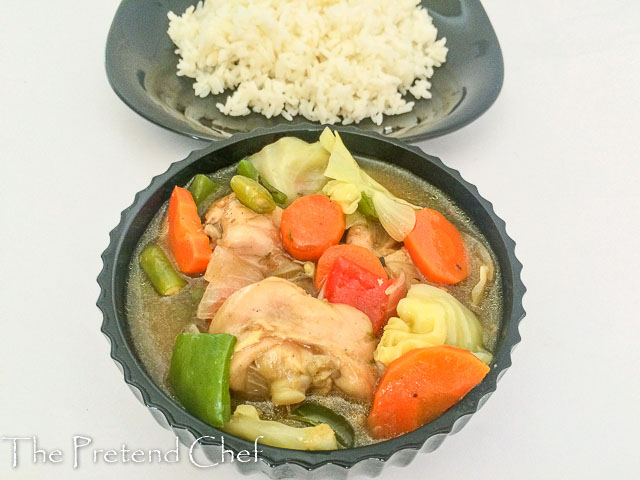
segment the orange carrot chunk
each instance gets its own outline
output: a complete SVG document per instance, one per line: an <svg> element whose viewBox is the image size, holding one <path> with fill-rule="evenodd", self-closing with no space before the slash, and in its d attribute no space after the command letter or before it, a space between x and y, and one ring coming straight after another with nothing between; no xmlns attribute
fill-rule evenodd
<svg viewBox="0 0 640 480"><path fill-rule="evenodd" d="M343 235L345 227L343 213L341 207L324 195L314 194L297 199L283 211L280 228L284 247L293 257L299 260L317 260L329 247L338 243Z"/></svg>
<svg viewBox="0 0 640 480"><path fill-rule="evenodd" d="M414 228L404 241L406 247L412 259L423 275L430 281L451 284L457 283L465 279L469 273L469 267L468 260L461 234L444 216L437 211L426 208L416 212L416 223Z"/></svg>
<svg viewBox="0 0 640 480"><path fill-rule="evenodd" d="M170 249L181 271L188 274L200 274L206 270L212 252L208 237L204 232L203 227L198 214L196 205L191 194L188 190L179 187L175 187L170 199L168 213L169 232L168 233Z"/></svg>
<svg viewBox="0 0 640 480"><path fill-rule="evenodd" d="M462 398L475 386L480 383L489 371L489 367L468 351L450 346L437 346L411 350L389 364L378 386L368 420L370 431L375 438L392 438L414 430L438 417Z"/></svg>
<svg viewBox="0 0 640 480"><path fill-rule="evenodd" d="M318 290L322 288L327 276L332 269L335 261L339 257L343 257L353 262L369 271L379 278L386 280L388 276L379 259L367 248L362 246L349 244L340 244L329 247L322 255L318 261L316 270L315 285Z"/></svg>

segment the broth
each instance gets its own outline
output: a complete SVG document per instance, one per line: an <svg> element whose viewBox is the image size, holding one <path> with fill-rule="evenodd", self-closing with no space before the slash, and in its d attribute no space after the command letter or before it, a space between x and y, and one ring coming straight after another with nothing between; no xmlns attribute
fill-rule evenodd
<svg viewBox="0 0 640 480"><path fill-rule="evenodd" d="M152 380L168 394L172 396L167 380L168 372L175 338L193 323L202 331L207 331L207 324L196 317L196 309L207 283L203 277L188 277L188 284L174 296L162 297L157 294L139 265L138 259L143 249L149 244L155 242L168 251L166 218L167 202L156 214L137 245L130 264L127 285L126 311L133 344L138 357ZM470 219L458 206L441 191L413 174L395 166L376 160L357 158L358 163L370 175L397 196L417 205L434 209L444 214L460 231L469 235L483 244L491 254L495 267L495 277L487 286L484 296L477 307L471 305L470 298L472 289L479 280L479 261L474 255L469 255L470 266L468 278L456 285L445 285L448 291L476 314L483 327L484 343L488 350L494 352L501 322L502 310L501 276L497 260L487 241ZM362 446L376 442L369 436L366 426L369 404L344 397L339 391L334 390L327 396L311 395L307 397L343 415L353 426L356 434L355 445ZM239 402L254 405L261 413L261 418L277 420L292 425L302 425L286 418L290 407L276 407L269 401L251 401L232 392L232 410ZM204 212L213 201L230 193L229 181L236 171L236 165L232 165L209 176L223 185L200 213Z"/></svg>

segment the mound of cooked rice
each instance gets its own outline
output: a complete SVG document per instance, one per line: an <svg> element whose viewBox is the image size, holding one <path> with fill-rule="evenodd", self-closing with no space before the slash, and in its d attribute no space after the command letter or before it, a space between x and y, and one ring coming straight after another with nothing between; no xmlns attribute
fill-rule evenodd
<svg viewBox="0 0 640 480"><path fill-rule="evenodd" d="M169 35L178 48L178 75L195 78L194 91L200 97L232 90L224 103L216 105L225 115L240 116L255 111L269 118L280 115L290 120L297 114L313 121L348 124L368 118L380 125L384 116L409 112L415 104L402 98L408 92L417 99L431 97L429 79L447 57L446 38L437 39L437 30L426 10L419 6L419 0L206 0L188 8L181 16L169 12Z"/></svg>

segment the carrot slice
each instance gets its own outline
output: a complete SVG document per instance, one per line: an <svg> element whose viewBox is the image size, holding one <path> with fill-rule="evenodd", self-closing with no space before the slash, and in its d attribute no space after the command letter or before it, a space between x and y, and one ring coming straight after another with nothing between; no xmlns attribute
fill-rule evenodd
<svg viewBox="0 0 640 480"><path fill-rule="evenodd" d="M489 371L489 367L468 351L450 346L437 346L411 350L389 364L375 394L371 411L368 418L368 422L371 433L375 438L388 438L395 437L413 430L435 419L456 403L484 378Z"/></svg>
<svg viewBox="0 0 640 480"><path fill-rule="evenodd" d="M376 275L376 277L386 280L388 276L379 259L367 248L359 245L347 244L339 244L327 248L318 261L316 270L315 285L318 290L320 290L325 281L327 276L332 269L335 261L339 256L349 260Z"/></svg>
<svg viewBox="0 0 640 480"><path fill-rule="evenodd" d="M208 237L204 232L197 210L196 205L191 194L188 190L179 187L175 187L170 199L168 213L169 235L169 246L179 268L183 272L189 274L199 274L206 270L212 252Z"/></svg>
<svg viewBox="0 0 640 480"><path fill-rule="evenodd" d="M411 257L420 271L429 281L450 284L457 283L465 279L469 274L469 267L468 260L461 234L444 216L435 210L423 209L416 212L416 223L414 228L404 241L406 247Z"/></svg>
<svg viewBox="0 0 640 480"><path fill-rule="evenodd" d="M297 199L283 211L280 228L284 246L293 257L299 260L316 260L323 254L326 249L340 241L345 229L344 217L341 207L324 195L314 194Z"/></svg>

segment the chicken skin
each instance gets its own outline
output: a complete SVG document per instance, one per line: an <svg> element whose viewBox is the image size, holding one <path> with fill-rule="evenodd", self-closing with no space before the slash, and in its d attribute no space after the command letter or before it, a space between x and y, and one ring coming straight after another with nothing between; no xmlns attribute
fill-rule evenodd
<svg viewBox="0 0 640 480"><path fill-rule="evenodd" d="M257 371L269 385L269 393L274 405L289 405L304 400L308 391L327 394L334 386L351 397L367 400L372 398L376 380L373 354L377 343L372 331L371 323L366 315L351 306L340 304L332 304L309 295L301 288L286 279L270 277L240 289L227 298L212 320L208 333L226 333L236 336L237 342L231 364L230 387L234 392L251 393L250 371Z"/></svg>
<svg viewBox="0 0 640 480"><path fill-rule="evenodd" d="M198 307L197 314L198 318L205 320L211 319L227 297L240 288L261 280L279 270L288 269L302 270L302 266L296 264L285 252L281 240L279 228L282 211L279 207L269 214L259 214L246 207L236 198L235 194L230 194L215 202L206 214L204 230L216 245L204 276L209 283Z"/></svg>

